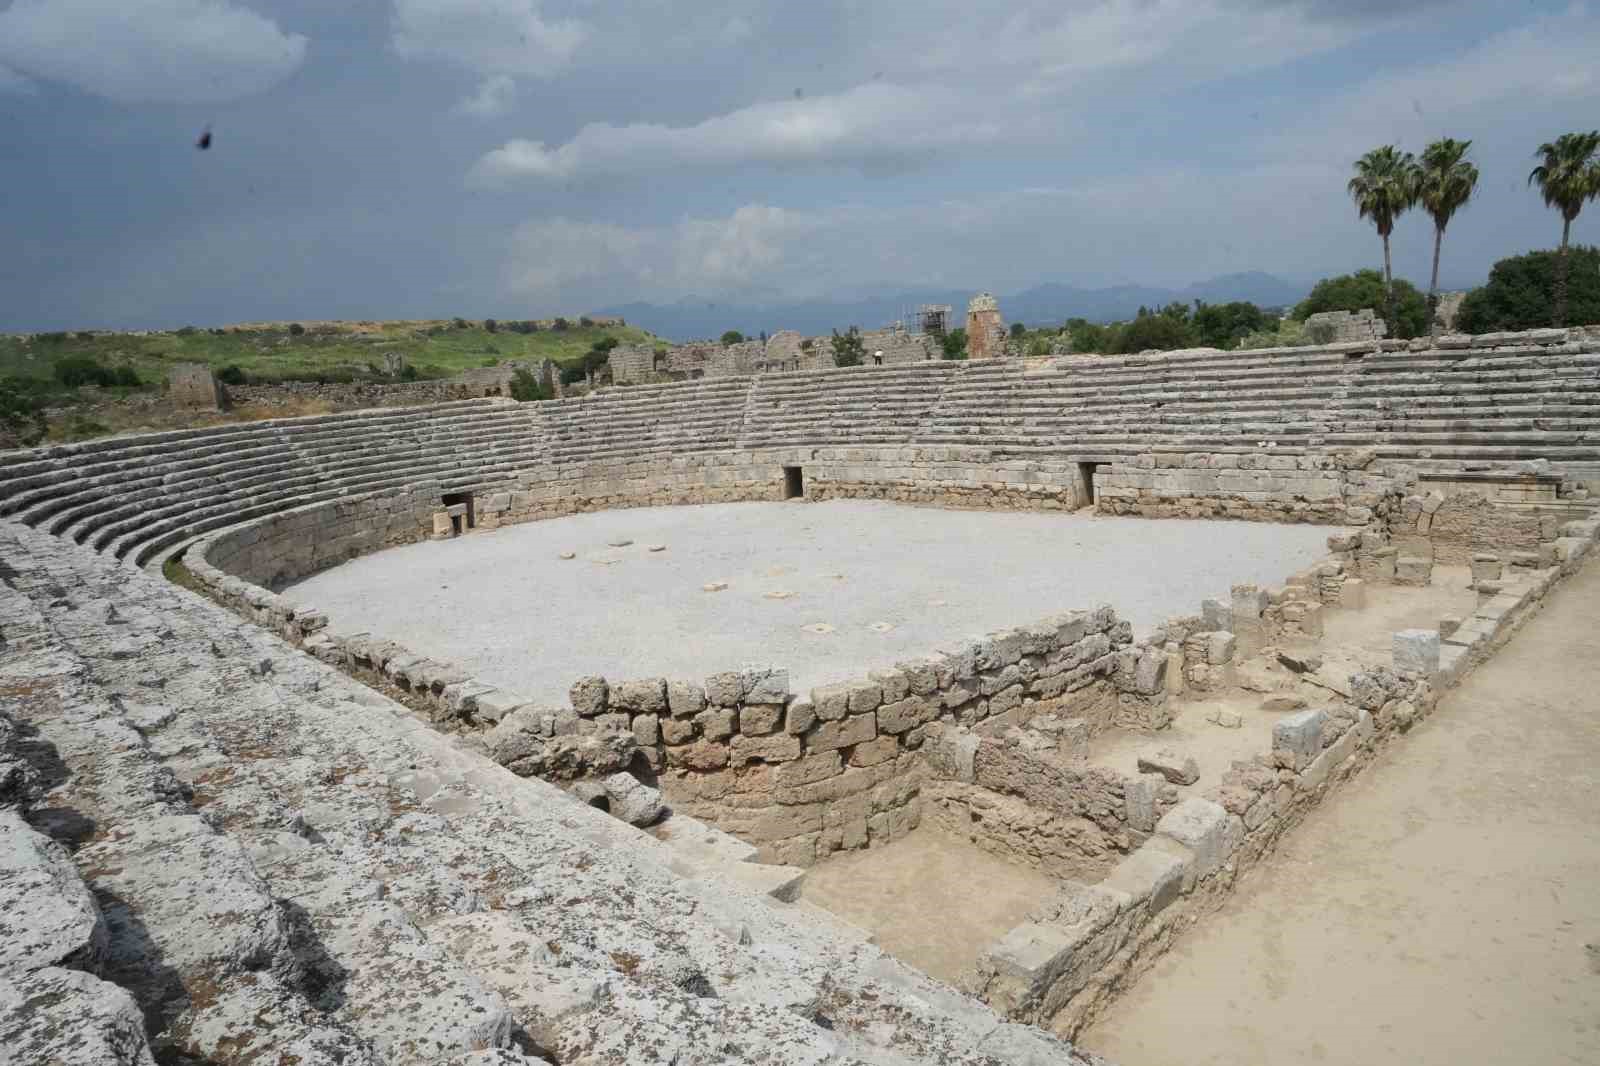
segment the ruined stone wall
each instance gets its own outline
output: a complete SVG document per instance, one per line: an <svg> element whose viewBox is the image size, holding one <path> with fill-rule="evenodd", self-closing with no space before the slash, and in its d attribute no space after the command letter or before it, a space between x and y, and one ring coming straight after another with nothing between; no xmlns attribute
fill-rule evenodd
<svg viewBox="0 0 1600 1066"><path fill-rule="evenodd" d="M1265 448L1256 453L1221 452L1151 453L1104 465L1094 473L1096 501L1104 513L1150 517L1218 518L1334 524L1363 524L1397 492L1415 481L1416 473L1376 463L1372 453L1330 454L1279 454Z"/></svg>
<svg viewBox="0 0 1600 1066"><path fill-rule="evenodd" d="M655 379L655 355L653 345L619 345L611 350L608 357L608 363L613 383L619 385L644 383Z"/></svg>
<svg viewBox="0 0 1600 1066"><path fill-rule="evenodd" d="M352 410L377 407L416 406L483 395L482 390L470 384L445 379L413 382L379 383L360 382L342 383L289 382L266 385L235 385L227 387L228 396L234 404L271 407L292 405L308 400L325 402L336 410Z"/></svg>
<svg viewBox="0 0 1600 1066"><path fill-rule="evenodd" d="M1305 336L1320 344L1366 342L1377 341L1387 337L1388 326L1373 309L1365 308L1358 311L1329 311L1309 315L1304 322Z"/></svg>
<svg viewBox="0 0 1600 1066"><path fill-rule="evenodd" d="M866 332L861 333L865 362L870 365L892 365L931 360L939 357L933 338L923 334L913 334L901 328Z"/></svg>

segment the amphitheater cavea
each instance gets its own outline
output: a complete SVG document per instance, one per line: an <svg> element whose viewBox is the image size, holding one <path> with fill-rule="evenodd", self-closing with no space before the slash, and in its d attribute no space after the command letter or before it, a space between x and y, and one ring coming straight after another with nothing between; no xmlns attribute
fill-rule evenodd
<svg viewBox="0 0 1600 1066"><path fill-rule="evenodd" d="M712 374L531 403L491 397L101 439L0 455L0 1062L23 1064L1067 1064L1201 1061L1213 1033L1255 1025L1285 1035L1308 1063L1337 1043L1373 1062L1600 1062L1600 911L1595 716L1600 464L1600 328L1402 340L1372 336L1314 347L804 367L797 340L762 373ZM1005 342L991 298L970 312L995 347ZM1297 980L1321 988L1326 1010L1285 996Z"/></svg>

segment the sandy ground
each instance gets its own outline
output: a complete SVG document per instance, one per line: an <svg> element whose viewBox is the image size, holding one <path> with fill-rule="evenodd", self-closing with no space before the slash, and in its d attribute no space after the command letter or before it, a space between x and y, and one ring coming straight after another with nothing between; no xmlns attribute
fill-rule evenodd
<svg viewBox="0 0 1600 1066"><path fill-rule="evenodd" d="M1122 1066L1293 1064L1461 1066L1600 1063L1600 654L1600 566L1591 565L1499 654L1448 696L1434 716L1384 753L1364 774L1301 825L1219 914L1207 919L1078 1041Z"/></svg>
<svg viewBox="0 0 1600 1066"><path fill-rule="evenodd" d="M1419 588L1388 585L1368 585L1366 606L1359 611L1325 610L1323 646L1361 652L1360 659L1385 666L1392 661L1392 633L1406 629L1436 629L1440 618L1449 615L1465 620L1476 611L1478 596L1470 587L1471 577L1469 567L1435 566L1429 586Z"/></svg>
<svg viewBox="0 0 1600 1066"><path fill-rule="evenodd" d="M1036 870L1008 863L966 842L923 827L883 847L843 854L810 869L803 884L803 898L874 934L876 943L886 952L936 978L950 982L970 968L984 948L1023 920L1028 912L1055 894L1058 883Z"/></svg>
<svg viewBox="0 0 1600 1066"><path fill-rule="evenodd" d="M367 631L462 665L493 684L556 703L578 676L694 678L751 664L788 667L795 692L935 650L945 640L1033 621L1051 613L1109 602L1142 632L1174 613L1193 613L1207 595L1226 597L1233 582L1276 583L1326 554L1327 527L1101 517L1085 514L937 510L873 501L832 501L820 503L751 503L607 511L476 532L451 541L419 543L364 557L302 581L291 594L328 612L335 628L348 633ZM722 592L703 591L713 581L729 584Z"/></svg>

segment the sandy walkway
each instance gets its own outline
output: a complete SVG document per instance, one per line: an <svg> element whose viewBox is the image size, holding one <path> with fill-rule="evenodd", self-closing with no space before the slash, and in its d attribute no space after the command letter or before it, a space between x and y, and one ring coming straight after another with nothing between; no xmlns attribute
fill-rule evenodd
<svg viewBox="0 0 1600 1066"><path fill-rule="evenodd" d="M1438 712L1297 830L1224 910L1194 931L1078 1043L1124 1066L1186 1066L1314 1063L1332 1065L1600 1064L1600 588L1600 566L1591 565L1499 654L1444 701Z"/></svg>

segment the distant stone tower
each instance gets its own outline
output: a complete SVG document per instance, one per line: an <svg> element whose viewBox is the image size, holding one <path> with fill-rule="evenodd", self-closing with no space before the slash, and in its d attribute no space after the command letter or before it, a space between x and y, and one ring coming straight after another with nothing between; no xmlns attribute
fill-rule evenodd
<svg viewBox="0 0 1600 1066"><path fill-rule="evenodd" d="M1005 353L1005 330L996 298L992 294L986 292L976 295L969 303L966 326L967 340L968 359L982 359L1003 357Z"/></svg>

